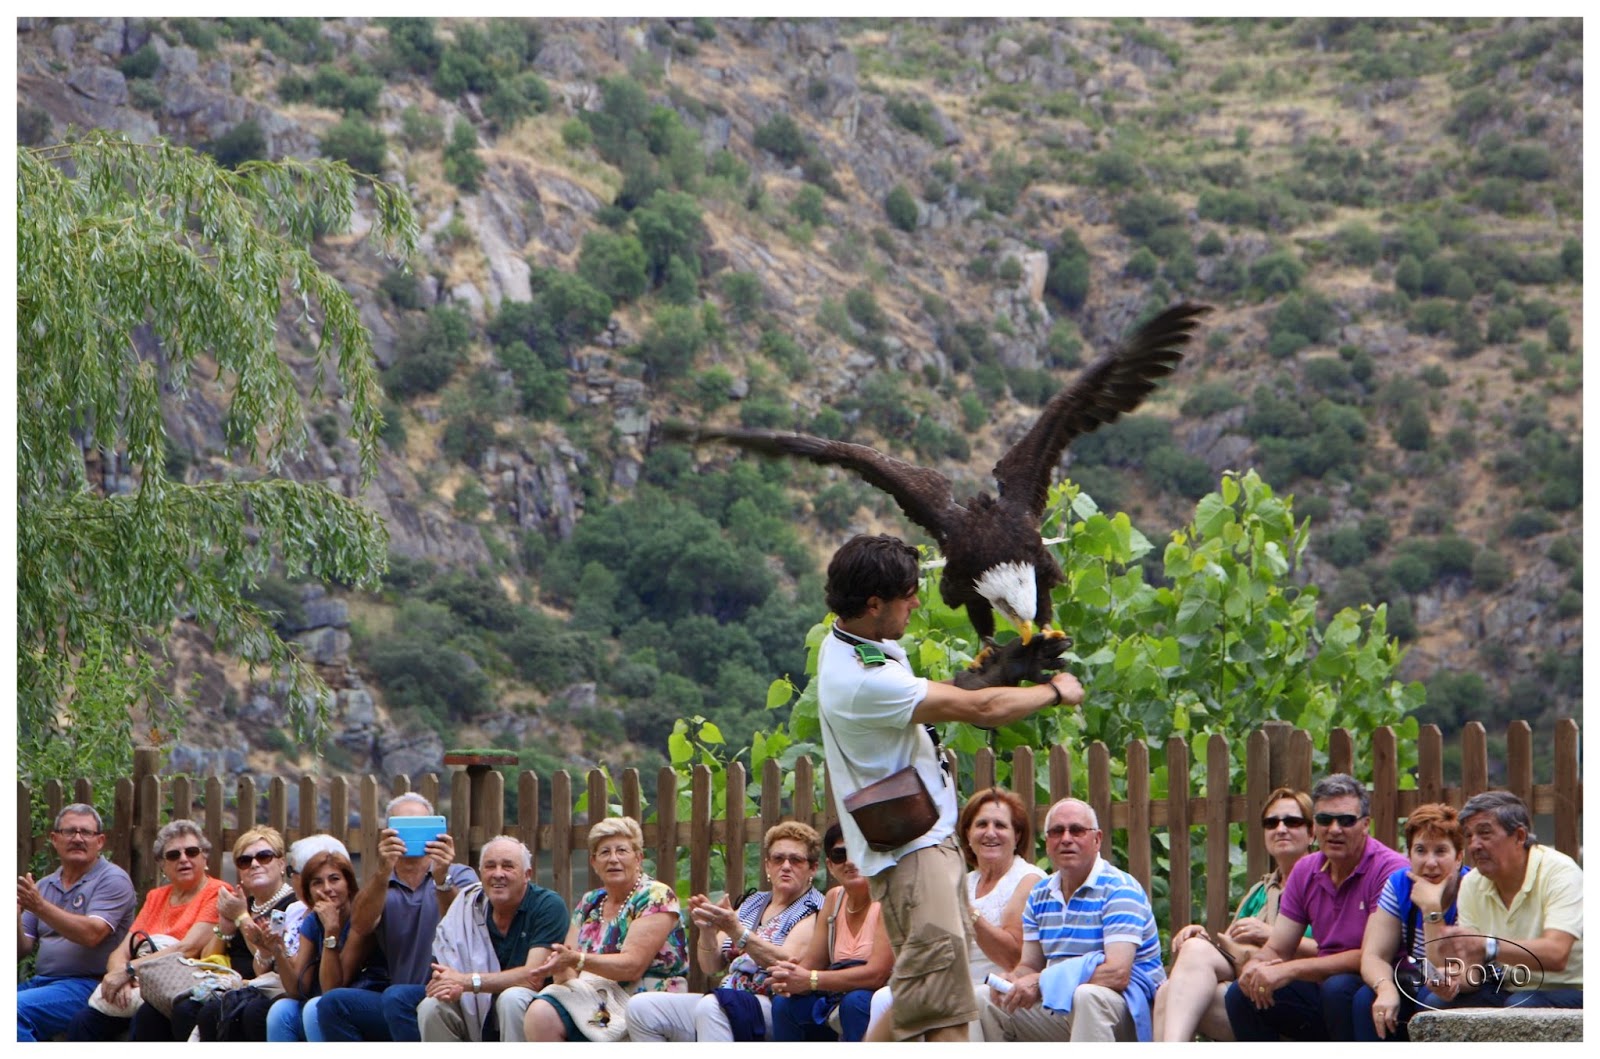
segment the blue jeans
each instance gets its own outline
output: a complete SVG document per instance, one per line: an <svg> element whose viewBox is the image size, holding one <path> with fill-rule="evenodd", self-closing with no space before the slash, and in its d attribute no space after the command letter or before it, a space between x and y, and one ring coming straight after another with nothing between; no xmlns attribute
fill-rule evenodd
<svg viewBox="0 0 1600 1059"><path fill-rule="evenodd" d="M1364 986L1359 974L1347 973L1332 976L1320 983L1294 981L1275 992L1273 1006L1259 1010L1240 990L1237 982L1230 985L1224 999L1231 1028L1238 1041L1276 1041L1282 1038L1298 1041L1349 1041L1355 1039L1352 1010L1355 994Z"/></svg>
<svg viewBox="0 0 1600 1059"><path fill-rule="evenodd" d="M1508 991L1497 992L1485 988L1472 993L1462 993L1453 1001L1442 1001L1429 994L1424 999L1433 1006L1441 1008L1465 1008L1482 1007L1505 1008L1523 1007L1530 1008L1558 1008L1583 1009L1583 990L1579 988L1553 988L1540 990Z"/></svg>
<svg viewBox="0 0 1600 1059"><path fill-rule="evenodd" d="M1354 1040L1361 1042L1394 1041L1409 1041L1406 1023L1419 1008L1402 994L1398 1015L1400 1020L1395 1031L1384 1038L1379 1038L1372 1019L1372 1008L1376 998L1375 990L1364 984L1353 996L1351 1017Z"/></svg>
<svg viewBox="0 0 1600 1059"><path fill-rule="evenodd" d="M274 1002L267 1015L266 1025L267 1041L300 1042L304 1041L319 1042L324 1041L317 1020L317 1010L321 999L320 995L303 1003L284 996Z"/></svg>
<svg viewBox="0 0 1600 1059"><path fill-rule="evenodd" d="M826 1023L828 1012L822 994L807 994L795 997L772 996L773 1037L778 1041L862 1041L869 1022L872 990L861 989L847 992L839 1003L841 1034L836 1037L833 1031Z"/></svg>
<svg viewBox="0 0 1600 1059"><path fill-rule="evenodd" d="M62 1033L75 1015L84 1008L99 979L95 977L56 977L36 976L18 984L17 1011L17 1041L22 1042L50 1040Z"/></svg>
<svg viewBox="0 0 1600 1059"><path fill-rule="evenodd" d="M424 985L390 985L383 992L350 988L334 989L323 995L317 1019L323 1039L329 1041L378 1041L421 1042L416 1009L425 996Z"/></svg>

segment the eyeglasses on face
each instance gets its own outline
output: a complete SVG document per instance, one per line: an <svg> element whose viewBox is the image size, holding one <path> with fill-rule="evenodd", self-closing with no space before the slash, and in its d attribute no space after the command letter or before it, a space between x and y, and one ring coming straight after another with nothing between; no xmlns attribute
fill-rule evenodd
<svg viewBox="0 0 1600 1059"><path fill-rule="evenodd" d="M278 857L277 853L269 848L252 854L245 854L235 858L235 864L240 871L248 869L252 862L262 865L269 864Z"/></svg>
<svg viewBox="0 0 1600 1059"><path fill-rule="evenodd" d="M1059 840L1065 835L1069 835L1074 839L1081 839L1090 833L1098 831L1100 829L1079 824L1058 825L1048 828L1045 832L1046 837L1051 840Z"/></svg>
<svg viewBox="0 0 1600 1059"><path fill-rule="evenodd" d="M844 864L848 859L848 852L847 847L840 845L830 849L827 854L828 859L831 863L838 864Z"/></svg>
<svg viewBox="0 0 1600 1059"><path fill-rule="evenodd" d="M636 852L630 844L621 846L605 846L595 851L594 858L601 860L606 860L615 856L625 858L632 855Z"/></svg>
<svg viewBox="0 0 1600 1059"><path fill-rule="evenodd" d="M1296 815L1286 815L1284 816L1268 816L1263 818L1261 822L1263 828L1270 831L1275 830L1281 825L1291 829L1305 827L1308 822L1304 817Z"/></svg>
<svg viewBox="0 0 1600 1059"><path fill-rule="evenodd" d="M51 833L57 835L71 839L82 839L99 835L103 833L102 831L79 828L72 828L68 829L53 829Z"/></svg>
<svg viewBox="0 0 1600 1059"><path fill-rule="evenodd" d="M198 859L202 853L200 846L188 846L188 847L168 849L163 854L163 858L169 862L176 862L182 857L192 860Z"/></svg>
<svg viewBox="0 0 1600 1059"><path fill-rule="evenodd" d="M1314 814L1315 823L1319 826L1328 827L1336 823L1342 828L1351 828L1360 820L1366 817L1362 814L1347 813L1337 814L1322 812Z"/></svg>
<svg viewBox="0 0 1600 1059"><path fill-rule="evenodd" d="M805 855L790 853L772 853L768 858L770 862L776 865L790 864L796 866L808 865L812 863L811 858Z"/></svg>

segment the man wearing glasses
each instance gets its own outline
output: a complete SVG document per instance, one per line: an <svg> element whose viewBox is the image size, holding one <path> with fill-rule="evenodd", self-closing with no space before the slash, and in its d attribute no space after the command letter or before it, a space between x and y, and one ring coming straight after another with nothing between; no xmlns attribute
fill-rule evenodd
<svg viewBox="0 0 1600 1059"><path fill-rule="evenodd" d="M962 721L994 729L1049 707L1081 703L1084 691L1072 675L1055 671L1065 640L1036 637L1029 652L1007 646L991 653L982 668L965 671L952 684L929 680L912 673L905 649L898 643L918 605L919 554L896 537L856 535L837 551L828 566L825 596L837 620L819 649L817 682L819 722L838 815L850 858L867 877L896 957L893 973L892 1035L895 1039L968 1040L968 1024L977 1018L967 966L969 910L965 884L966 867L954 837L958 816L955 785L943 771L933 737L933 723ZM873 848L845 803L852 793L912 770L939 815L927 832L889 849ZM1036 682L1036 687L1010 687L1023 678Z"/></svg>
<svg viewBox="0 0 1600 1059"><path fill-rule="evenodd" d="M1282 1037L1302 1041L1353 1041L1352 998L1363 984L1359 974L1361 944L1368 917L1375 908L1390 873L1410 866L1405 856L1368 837L1370 798L1364 786L1347 774L1334 774L1320 781L1312 790L1314 835L1320 851L1301 858L1289 874L1268 942L1242 967L1238 979L1226 990L1225 1003L1231 1027L1238 1041L1276 1041ZM1316 956L1295 958L1298 945L1308 923L1317 946Z"/></svg>
<svg viewBox="0 0 1600 1059"><path fill-rule="evenodd" d="M79 803L65 806L57 816L49 838L61 867L36 883L29 872L18 879L19 923L19 960L38 949L34 977L19 983L17 1041L49 1040L58 1035L84 1006L107 965L112 951L121 943L135 916L136 892L127 872L100 855L105 843L102 821L94 807Z"/></svg>
<svg viewBox="0 0 1600 1059"><path fill-rule="evenodd" d="M1011 987L978 986L985 1041L1048 1041L1099 1042L1151 1040L1151 999L1165 977L1153 909L1139 881L1099 857L1103 834L1092 806L1070 797L1054 804L1046 816L1046 849L1057 871L1032 887L1023 914L1023 948L1019 964L1006 976Z"/></svg>

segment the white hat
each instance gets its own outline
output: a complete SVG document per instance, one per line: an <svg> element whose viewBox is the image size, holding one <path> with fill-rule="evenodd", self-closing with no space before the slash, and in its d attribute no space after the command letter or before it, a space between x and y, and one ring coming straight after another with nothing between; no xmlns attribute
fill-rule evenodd
<svg viewBox="0 0 1600 1059"><path fill-rule="evenodd" d="M291 869L297 874L303 871L305 866L313 856L325 852L336 852L349 861L349 854L346 846L331 834L319 833L298 840L289 847L287 858Z"/></svg>

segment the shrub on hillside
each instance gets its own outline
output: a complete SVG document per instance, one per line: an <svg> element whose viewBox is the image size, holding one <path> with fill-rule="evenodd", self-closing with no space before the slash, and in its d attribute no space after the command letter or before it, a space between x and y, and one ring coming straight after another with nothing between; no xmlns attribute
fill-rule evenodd
<svg viewBox="0 0 1600 1059"><path fill-rule="evenodd" d="M885 212L890 222L896 227L906 232L913 232L917 225L919 211L915 198L903 184L896 184L885 199Z"/></svg>
<svg viewBox="0 0 1600 1059"><path fill-rule="evenodd" d="M358 117L351 116L343 119L327 131L319 141L319 151L325 157L342 160L358 171L374 176L379 175L386 161L386 140L382 131Z"/></svg>
<svg viewBox="0 0 1600 1059"><path fill-rule="evenodd" d="M253 119L247 119L238 123L215 140L205 145L203 149L214 157L219 165L235 169L244 162L264 159L266 155L266 144L260 125Z"/></svg>

